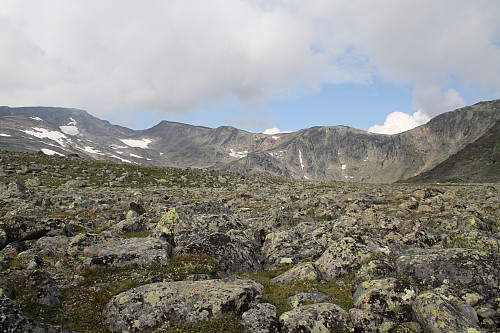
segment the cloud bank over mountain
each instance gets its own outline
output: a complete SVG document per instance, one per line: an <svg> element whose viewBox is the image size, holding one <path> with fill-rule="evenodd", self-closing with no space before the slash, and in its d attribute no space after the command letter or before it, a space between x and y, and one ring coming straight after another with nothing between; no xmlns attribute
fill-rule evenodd
<svg viewBox="0 0 500 333"><path fill-rule="evenodd" d="M375 77L411 88L419 115L406 117L408 124L437 114L466 104L458 90L500 91L500 22L496 14L500 11L500 2L493 0L466 1L459 0L404 2L392 0L350 2L325 0L274 0L155 1L117 0L101 1L51 0L42 2L31 0L6 1L0 3L0 39L4 44L0 51L0 100L7 105L58 105L84 108L102 115L152 110L163 115L187 112L195 108L231 101L250 105L278 98L295 98L320 91L323 84L339 84L349 82L370 83Z"/></svg>

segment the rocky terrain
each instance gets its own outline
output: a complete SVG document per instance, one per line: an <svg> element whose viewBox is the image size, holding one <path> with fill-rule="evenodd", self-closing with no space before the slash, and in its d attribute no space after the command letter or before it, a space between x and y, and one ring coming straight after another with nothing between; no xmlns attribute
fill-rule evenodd
<svg viewBox="0 0 500 333"><path fill-rule="evenodd" d="M18 108L0 107L0 147L5 150L35 152L41 151L50 155L64 155L77 154L84 158L145 165L215 169L226 172L253 173L290 178L299 180L377 183L389 183L408 180L462 155L468 156L466 147L481 142L489 142L495 137L498 143L498 126L494 126L500 119L500 99L473 105L439 115L425 124L406 132L394 135L375 134L344 126L327 126L308 128L296 132L267 135L249 132L226 126L215 129L165 121L149 129L138 131L114 125L94 117L82 110L46 107L24 107ZM476 162L473 166L452 168L453 173L433 172L432 181L449 181L486 182L499 179L499 168L491 165L491 159L485 158L486 164ZM440 166L444 170L449 170L449 166Z"/></svg>
<svg viewBox="0 0 500 333"><path fill-rule="evenodd" d="M167 168L103 162L71 156L63 157L0 151L0 330L4 332L395 332L496 332L500 330L500 186L496 183L475 185L373 184L301 181L257 175L218 172L209 170Z"/></svg>

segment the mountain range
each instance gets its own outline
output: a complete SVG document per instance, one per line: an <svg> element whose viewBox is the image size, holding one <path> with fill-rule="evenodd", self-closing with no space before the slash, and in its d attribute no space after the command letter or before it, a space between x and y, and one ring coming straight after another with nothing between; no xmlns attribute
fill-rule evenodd
<svg viewBox="0 0 500 333"><path fill-rule="evenodd" d="M111 124L107 121L99 119L82 110L50 107L0 107L0 149L62 155L76 154L85 158L139 164L187 168L209 168L228 172L257 173L304 180L385 183L401 181L423 181L427 182L448 181L472 182L500 180L499 155L500 99L476 104L439 115L425 124L403 133L392 135L375 134L344 126L330 126L314 127L290 133L283 133L272 135L253 133L227 126L213 128L163 121L151 128L143 130L135 130Z"/></svg>

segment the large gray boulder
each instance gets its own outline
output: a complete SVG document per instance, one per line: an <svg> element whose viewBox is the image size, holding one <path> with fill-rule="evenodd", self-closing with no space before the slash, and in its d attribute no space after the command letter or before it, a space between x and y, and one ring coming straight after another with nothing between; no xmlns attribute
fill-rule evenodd
<svg viewBox="0 0 500 333"><path fill-rule="evenodd" d="M354 307L377 313L389 318L402 320L407 318L411 311L412 305L418 293L418 289L407 282L398 280L394 278L386 278L384 279L365 281L359 285L354 294Z"/></svg>
<svg viewBox="0 0 500 333"><path fill-rule="evenodd" d="M0 242L1 248L5 247L9 242L31 240L40 238L49 232L54 226L48 221L41 221L38 219L16 215L10 218L0 222Z"/></svg>
<svg viewBox="0 0 500 333"><path fill-rule="evenodd" d="M400 256L396 262L398 274L409 277L414 283L430 288L440 287L445 281L452 288L456 290L462 290L466 289L470 291L476 292L486 297L490 296L497 295L500 289L500 257L495 255L476 250L455 248L456 249L433 249L427 250L421 249L415 250L405 255Z"/></svg>
<svg viewBox="0 0 500 333"><path fill-rule="evenodd" d="M63 299L63 292L57 285L52 283L53 284L48 284L43 286L33 295L32 300L33 303L41 304L42 305L53 306L61 303Z"/></svg>
<svg viewBox="0 0 500 333"><path fill-rule="evenodd" d="M294 267L280 275L270 280L270 284L279 284L292 283L298 281L321 281L321 275L317 268L315 267L314 263L303 263Z"/></svg>
<svg viewBox="0 0 500 333"><path fill-rule="evenodd" d="M329 281L348 274L360 268L361 264L369 260L374 254L379 252L384 249L378 248L372 244L367 243L361 236L354 236L352 237L345 237L330 246L315 263L315 267L320 271L323 279Z"/></svg>
<svg viewBox="0 0 500 333"><path fill-rule="evenodd" d="M213 233L202 238L198 241L176 250L176 255L200 255L204 254L210 256L216 264L220 272L227 274L237 272L258 272L262 271L261 257L259 253L259 248L252 242L246 238L241 236L222 233Z"/></svg>
<svg viewBox="0 0 500 333"><path fill-rule="evenodd" d="M351 320L355 328L355 332L372 333L384 333L389 332L396 327L397 323L393 320L376 313L369 311L361 309L356 308L352 308L349 312Z"/></svg>
<svg viewBox="0 0 500 333"><path fill-rule="evenodd" d="M233 215L225 214L194 214L201 210L195 209L193 213L190 209L184 208L177 210L173 208L163 214L155 229L154 236L166 239L168 242L177 247L182 247L199 241L206 235L214 233L226 233L232 230L244 230L249 228ZM203 210L200 211L204 212L218 211L211 205L211 209ZM186 210L191 213L185 213Z"/></svg>
<svg viewBox="0 0 500 333"><path fill-rule="evenodd" d="M276 315L276 308L274 305L267 303L260 303L251 309L242 314L241 322L244 327L245 332L252 333L276 333L280 332L279 327L279 321Z"/></svg>
<svg viewBox="0 0 500 333"><path fill-rule="evenodd" d="M449 302L441 296L431 291L420 294L416 299L413 305L413 317L421 326L426 333L448 333L457 332L478 333L482 332L478 325L466 315L458 310Z"/></svg>
<svg viewBox="0 0 500 333"><path fill-rule="evenodd" d="M262 250L265 254L265 269L277 269L290 264L294 265L305 259L312 259L324 252L325 247L317 238L319 234L323 233L324 229L319 227L313 229L309 228L309 233L303 233L304 226L309 225L303 223L290 230L280 230L267 234L263 246Z"/></svg>
<svg viewBox="0 0 500 333"><path fill-rule="evenodd" d="M338 305L331 303L315 303L317 304L304 305L284 313L280 317L280 321L283 331L291 333L312 332L328 332L333 331L336 329L351 329L352 325L349 318L349 314Z"/></svg>
<svg viewBox="0 0 500 333"><path fill-rule="evenodd" d="M458 229L451 232L448 236L443 239L443 246L447 248L466 248L473 249L493 254L500 255L500 239L489 233L483 231L477 230L462 229Z"/></svg>
<svg viewBox="0 0 500 333"><path fill-rule="evenodd" d="M187 324L194 324L200 321L220 317L224 314L229 313L240 315L260 302L263 292L263 286L253 280L242 278L227 278L229 279L197 281L159 282L141 286L121 293L112 298L103 311L103 318L111 330L127 332L138 332L159 327L166 321Z"/></svg>

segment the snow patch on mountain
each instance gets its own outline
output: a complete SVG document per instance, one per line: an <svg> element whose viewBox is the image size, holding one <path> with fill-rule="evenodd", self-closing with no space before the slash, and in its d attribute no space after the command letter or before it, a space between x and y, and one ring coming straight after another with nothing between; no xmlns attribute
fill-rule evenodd
<svg viewBox="0 0 500 333"><path fill-rule="evenodd" d="M148 145L154 140L145 138L145 139L138 140L130 139L120 139L120 141L130 147L141 148L148 148Z"/></svg>
<svg viewBox="0 0 500 333"><path fill-rule="evenodd" d="M143 157L132 153L128 154L132 157L133 157L137 158L142 159Z"/></svg>
<svg viewBox="0 0 500 333"><path fill-rule="evenodd" d="M30 119L37 121L42 121L44 120L39 117L33 116L35 117L30 117Z"/></svg>
<svg viewBox="0 0 500 333"><path fill-rule="evenodd" d="M42 148L41 151L46 155L53 155L66 156L58 152L54 151L50 149Z"/></svg>
<svg viewBox="0 0 500 333"><path fill-rule="evenodd" d="M32 136L34 136L42 139L47 138L51 140L56 141L59 145L64 146L64 141L67 141L68 139L64 134L58 131L51 131L44 128L41 128L37 127L30 130L20 130L20 131Z"/></svg>
<svg viewBox="0 0 500 333"><path fill-rule="evenodd" d="M299 152L299 159L302 171L303 170L304 170L305 165L303 164L302 153L300 149Z"/></svg>
<svg viewBox="0 0 500 333"><path fill-rule="evenodd" d="M103 155L105 154L101 153L102 152L90 146L87 146L82 149L82 150L89 153L94 154Z"/></svg>
<svg viewBox="0 0 500 333"><path fill-rule="evenodd" d="M3 137L11 137L11 135L2 133L0 133L0 136Z"/></svg>
<svg viewBox="0 0 500 333"><path fill-rule="evenodd" d="M240 159L246 157L248 155L248 151L243 151L239 152L234 150L235 149L230 149L229 155L232 157L238 158Z"/></svg>
<svg viewBox="0 0 500 333"><path fill-rule="evenodd" d="M132 162L128 160L123 158L116 155L111 155L110 157L114 158L126 163L132 163Z"/></svg>
<svg viewBox="0 0 500 333"><path fill-rule="evenodd" d="M70 121L67 125L59 127L63 133L70 135L76 136L76 135L80 134L79 129L75 126L77 125L76 120L71 117L70 116Z"/></svg>

